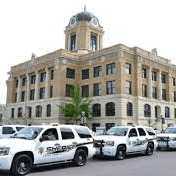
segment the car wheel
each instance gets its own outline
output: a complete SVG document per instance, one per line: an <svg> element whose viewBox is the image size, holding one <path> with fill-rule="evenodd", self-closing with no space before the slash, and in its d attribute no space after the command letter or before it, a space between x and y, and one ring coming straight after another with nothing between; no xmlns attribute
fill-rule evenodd
<svg viewBox="0 0 176 176"><path fill-rule="evenodd" d="M118 160L123 160L125 158L126 154L126 147L124 146L118 146L116 153L115 159Z"/></svg>
<svg viewBox="0 0 176 176"><path fill-rule="evenodd" d="M25 154L21 154L23 155L18 155L18 156L14 158L12 165L11 172L14 176L22 176L26 175L30 172L32 168L33 162L31 157Z"/></svg>
<svg viewBox="0 0 176 176"><path fill-rule="evenodd" d="M154 145L152 143L148 143L146 151L146 155L152 155L154 150Z"/></svg>
<svg viewBox="0 0 176 176"><path fill-rule="evenodd" d="M74 158L74 162L76 166L84 166L86 164L87 160L87 155L86 151L82 149L78 149L75 154Z"/></svg>

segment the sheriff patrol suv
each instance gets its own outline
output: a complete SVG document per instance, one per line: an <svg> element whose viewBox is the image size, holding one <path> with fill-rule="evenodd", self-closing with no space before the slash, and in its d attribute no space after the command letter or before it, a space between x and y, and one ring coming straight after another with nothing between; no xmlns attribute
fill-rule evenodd
<svg viewBox="0 0 176 176"><path fill-rule="evenodd" d="M165 149L176 149L176 126L172 127L168 127L165 131L165 133L158 134L157 137L158 146L157 147L158 150Z"/></svg>
<svg viewBox="0 0 176 176"><path fill-rule="evenodd" d="M47 126L46 126L39 126L33 126L27 127L21 130L15 135L13 137L6 139L0 139L0 171L11 171L9 172L16 176L21 176L25 175L29 173L33 167L69 162L74 162L78 166L82 166L86 164L88 158L92 157L95 152L93 145L93 139L90 131L87 127L72 125Z"/></svg>
<svg viewBox="0 0 176 176"><path fill-rule="evenodd" d="M116 159L120 160L124 159L126 155L136 153L144 153L147 155L152 155L156 145L155 138L156 140L156 135L153 129L148 127L139 126L135 127L127 126L116 126L111 128L111 129L107 131L106 135L100 136L95 137L96 156L110 156L115 158Z"/></svg>

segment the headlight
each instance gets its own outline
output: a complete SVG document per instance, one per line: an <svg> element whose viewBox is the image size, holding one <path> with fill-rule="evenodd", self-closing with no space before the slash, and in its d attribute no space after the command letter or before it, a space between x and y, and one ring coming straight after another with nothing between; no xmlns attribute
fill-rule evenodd
<svg viewBox="0 0 176 176"><path fill-rule="evenodd" d="M114 141L106 141L106 145L114 146Z"/></svg>
<svg viewBox="0 0 176 176"><path fill-rule="evenodd" d="M169 138L169 140L174 141L176 141L176 137L173 137Z"/></svg>
<svg viewBox="0 0 176 176"><path fill-rule="evenodd" d="M8 147L1 147L0 150L0 156L4 156L9 154L10 148Z"/></svg>

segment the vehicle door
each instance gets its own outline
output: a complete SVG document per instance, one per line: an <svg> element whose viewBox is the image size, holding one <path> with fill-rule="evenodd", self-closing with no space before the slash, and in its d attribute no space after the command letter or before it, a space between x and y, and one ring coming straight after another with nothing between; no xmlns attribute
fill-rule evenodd
<svg viewBox="0 0 176 176"><path fill-rule="evenodd" d="M35 159L37 164L48 163L60 161L61 155L60 156L61 148L61 140L58 134L57 128L48 128L50 129L46 129L41 135L39 139L39 143L40 144L36 145L35 154L36 158Z"/></svg>
<svg viewBox="0 0 176 176"><path fill-rule="evenodd" d="M142 151L146 150L147 145L148 141L148 137L145 130L143 128L139 127L137 128L139 135L139 150Z"/></svg>
<svg viewBox="0 0 176 176"><path fill-rule="evenodd" d="M139 143L138 134L136 128L132 128L129 130L128 137L128 151L126 151L130 153L137 152L139 150L138 143Z"/></svg>
<svg viewBox="0 0 176 176"><path fill-rule="evenodd" d="M75 153L77 146L78 136L76 132L72 128L68 127L60 127L60 131L62 140L62 147L63 151L62 160L70 160L74 158Z"/></svg>

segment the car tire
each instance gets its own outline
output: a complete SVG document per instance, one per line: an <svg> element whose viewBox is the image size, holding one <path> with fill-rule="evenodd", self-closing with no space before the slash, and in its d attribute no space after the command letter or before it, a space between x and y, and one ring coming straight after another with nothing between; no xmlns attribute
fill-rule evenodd
<svg viewBox="0 0 176 176"><path fill-rule="evenodd" d="M154 150L154 144L152 143L148 143L145 154L148 155L152 155Z"/></svg>
<svg viewBox="0 0 176 176"><path fill-rule="evenodd" d="M32 158L28 155L24 154L23 154L16 156L13 160L11 170L11 174L15 176L23 176L28 174L28 172L29 174L32 168L33 162Z"/></svg>
<svg viewBox="0 0 176 176"><path fill-rule="evenodd" d="M118 146L116 152L115 159L117 160L121 160L125 159L126 155L126 147L122 145L120 146Z"/></svg>
<svg viewBox="0 0 176 176"><path fill-rule="evenodd" d="M78 149L78 151L77 149L74 157L74 162L76 166L84 166L87 162L87 152L86 151L82 149Z"/></svg>

